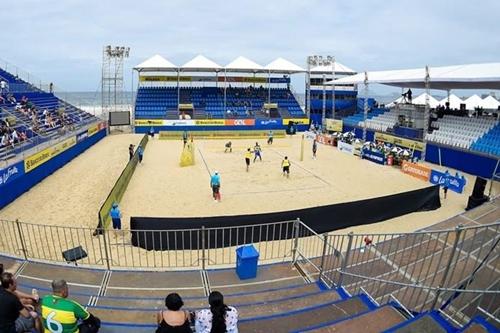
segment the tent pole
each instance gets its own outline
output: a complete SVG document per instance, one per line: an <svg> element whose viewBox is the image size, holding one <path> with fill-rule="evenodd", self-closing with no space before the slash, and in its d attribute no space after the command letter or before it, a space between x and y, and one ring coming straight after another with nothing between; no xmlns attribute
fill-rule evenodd
<svg viewBox="0 0 500 333"><path fill-rule="evenodd" d="M224 104L223 102L224 106L223 115L225 118L227 111L227 77L227 72L225 68L224 70Z"/></svg>
<svg viewBox="0 0 500 333"><path fill-rule="evenodd" d="M365 70L364 90L365 99L364 100L364 112L363 117L364 121L363 128L363 134L362 138L365 143L366 141L367 129L367 125L368 105L368 75L366 71Z"/></svg>
<svg viewBox="0 0 500 333"><path fill-rule="evenodd" d="M333 58L332 67L332 119L335 119L336 108L335 101L335 58Z"/></svg>
<svg viewBox="0 0 500 333"><path fill-rule="evenodd" d="M178 69L177 72L177 110L179 113L180 96L180 69Z"/></svg>
<svg viewBox="0 0 500 333"><path fill-rule="evenodd" d="M422 150L421 159L425 161L426 149L425 149L427 141L426 137L427 137L428 132L429 128L430 110L429 102L430 100L430 74L428 64L425 68L425 91L426 95L425 100L424 121L423 139L424 149Z"/></svg>
<svg viewBox="0 0 500 333"><path fill-rule="evenodd" d="M323 95L322 106L322 124L321 122L322 130L325 125L326 111L326 89L325 84L326 76L323 72L322 79L322 91Z"/></svg>
<svg viewBox="0 0 500 333"><path fill-rule="evenodd" d="M271 98L270 100L271 96L270 98L271 94L271 88L270 84L271 84L270 80L271 82L270 77L271 72L269 69L268 76L268 103L271 103Z"/></svg>

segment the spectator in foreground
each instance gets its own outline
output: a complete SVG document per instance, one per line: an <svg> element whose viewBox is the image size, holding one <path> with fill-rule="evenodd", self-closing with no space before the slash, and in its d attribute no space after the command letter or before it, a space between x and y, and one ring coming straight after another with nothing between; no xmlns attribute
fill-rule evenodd
<svg viewBox="0 0 500 333"><path fill-rule="evenodd" d="M209 300L210 309L204 309L197 312L195 321L196 333L238 333L237 323L238 321L238 312L234 307L225 305L224 302L223 295L217 291L213 291L209 296L208 302Z"/></svg>
<svg viewBox="0 0 500 333"><path fill-rule="evenodd" d="M190 316L189 312L182 310L181 309L184 304L181 297L176 293L171 293L166 297L165 301L165 305L167 308L167 310L160 311L157 315L157 319L158 327L155 333L192 333L190 325L191 316Z"/></svg>
<svg viewBox="0 0 500 333"><path fill-rule="evenodd" d="M144 151L142 147L142 146L139 145L137 151L138 153L139 163L142 163Z"/></svg>
<svg viewBox="0 0 500 333"><path fill-rule="evenodd" d="M134 155L134 146L135 145L131 144L129 146L129 160L133 160L132 159Z"/></svg>
<svg viewBox="0 0 500 333"><path fill-rule="evenodd" d="M46 332L50 332L73 333L77 332L84 333L95 333L99 331L100 325L100 320L91 314L78 303L72 300L67 299L69 292L68 286L66 280L53 280L52 285L53 295L44 296L41 301L43 325ZM79 326L78 323L79 320L83 321Z"/></svg>
<svg viewBox="0 0 500 333"><path fill-rule="evenodd" d="M117 203L115 203L117 202L113 203L111 211L110 210L110 215L112 219L112 223L113 229L117 230L121 230L121 216L122 216Z"/></svg>
<svg viewBox="0 0 500 333"><path fill-rule="evenodd" d="M30 314L29 310L34 311L33 307L28 308L23 305L16 294L17 288L17 282L13 274L8 272L3 272L0 276L1 287L0 290L0 332L11 333L30 331L28 332L39 332L41 328L40 322L35 319L36 315L33 311L34 317Z"/></svg>

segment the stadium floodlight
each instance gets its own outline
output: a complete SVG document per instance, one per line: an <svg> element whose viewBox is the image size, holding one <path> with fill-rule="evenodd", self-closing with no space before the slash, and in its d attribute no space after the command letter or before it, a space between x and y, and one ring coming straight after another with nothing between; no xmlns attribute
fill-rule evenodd
<svg viewBox="0 0 500 333"><path fill-rule="evenodd" d="M318 67L318 66L325 67L331 67L331 79L334 80L335 78L335 57L331 55L321 56L323 55L312 55L307 57L308 73L308 82L306 82L306 87L308 90L307 94L308 106L308 112L310 112L310 74L311 68ZM326 101L325 92L326 70L322 73L323 75L323 97L322 120L322 124L325 125L326 111ZM334 85L332 85L332 117L335 118L335 98Z"/></svg>

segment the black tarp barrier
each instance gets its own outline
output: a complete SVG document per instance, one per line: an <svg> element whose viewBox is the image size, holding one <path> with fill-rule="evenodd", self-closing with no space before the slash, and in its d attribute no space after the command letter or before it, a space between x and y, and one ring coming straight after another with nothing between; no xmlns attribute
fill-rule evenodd
<svg viewBox="0 0 500 333"><path fill-rule="evenodd" d="M131 217L130 222L132 245L149 250L193 250L202 248L202 233L199 229L205 226L204 238L205 248L216 248L248 243L293 238L293 224L288 222L275 223L273 222L288 221L299 219L317 233L323 233L354 226L375 223L414 212L433 210L440 208L439 185L430 187L386 196L345 203L301 209L297 210L261 214L230 216L202 217ZM227 228L225 229L211 229L213 228Z"/></svg>

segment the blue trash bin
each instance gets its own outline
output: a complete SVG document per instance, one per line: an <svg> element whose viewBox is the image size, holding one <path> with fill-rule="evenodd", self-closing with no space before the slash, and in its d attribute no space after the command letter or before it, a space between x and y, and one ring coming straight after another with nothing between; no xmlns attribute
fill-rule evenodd
<svg viewBox="0 0 500 333"><path fill-rule="evenodd" d="M236 272L238 276L241 280L255 278L257 274L257 270L259 254L255 247L252 245L244 245L236 249L236 255L237 259L236 266Z"/></svg>

